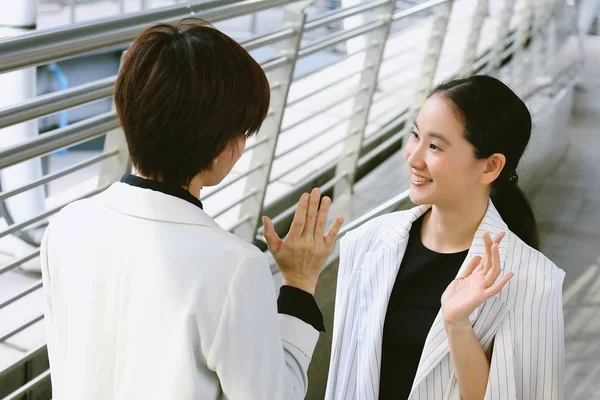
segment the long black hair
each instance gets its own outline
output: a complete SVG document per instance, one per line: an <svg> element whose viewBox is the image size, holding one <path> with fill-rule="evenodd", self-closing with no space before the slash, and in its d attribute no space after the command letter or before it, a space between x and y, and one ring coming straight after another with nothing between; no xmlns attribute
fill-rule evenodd
<svg viewBox="0 0 600 400"><path fill-rule="evenodd" d="M492 184L491 199L509 228L513 232L532 248L539 249L540 245L539 231L531 205L518 185L517 167L531 136L532 122L530 113L524 102L507 86L496 78L479 75L443 83L436 87L430 95L438 94L448 101L465 127L464 137L473 145L476 157L480 159L487 158L495 153L502 153L506 158L506 163L500 175Z"/></svg>

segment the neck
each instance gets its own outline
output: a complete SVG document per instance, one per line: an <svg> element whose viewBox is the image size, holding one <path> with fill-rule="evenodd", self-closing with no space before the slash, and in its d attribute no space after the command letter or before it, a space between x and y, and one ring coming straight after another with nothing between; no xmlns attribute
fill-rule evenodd
<svg viewBox="0 0 600 400"><path fill-rule="evenodd" d="M193 196L198 199L200 199L200 193L203 186L202 181L198 175L191 179L189 187L182 186L182 188L186 190ZM140 173L136 171L135 175L143 179L151 180L155 180L162 183L162 179L154 179L147 177Z"/></svg>
<svg viewBox="0 0 600 400"><path fill-rule="evenodd" d="M434 205L430 211L424 216L421 238L423 245L431 250L441 253L455 253L469 249L471 245L476 232L487 210L488 204L488 197L482 197L478 199L473 198L470 202L463 203L460 207L447 207Z"/></svg>

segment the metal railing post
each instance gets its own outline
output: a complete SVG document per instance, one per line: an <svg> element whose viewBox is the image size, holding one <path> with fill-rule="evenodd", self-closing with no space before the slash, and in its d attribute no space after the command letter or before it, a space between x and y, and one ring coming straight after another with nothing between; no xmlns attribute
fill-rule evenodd
<svg viewBox="0 0 600 400"><path fill-rule="evenodd" d="M377 85L379 72L382 63L384 52L392 22L392 17L395 7L395 1L390 0L377 10L377 19L386 22L382 27L367 34L366 42L367 48L363 61L363 67L359 83L359 91L354 98L352 116L349 121L347 134L343 144L342 154L336 169L336 177L340 178L334 187L334 197L336 198L352 192L359 154L368 121L374 93Z"/></svg>
<svg viewBox="0 0 600 400"><path fill-rule="evenodd" d="M517 28L516 46L512 61L512 84L515 90L525 89L523 86L525 79L524 73L525 71L525 61L526 56L525 49L526 42L529 37L534 20L534 0L525 0L522 15Z"/></svg>
<svg viewBox="0 0 600 400"><path fill-rule="evenodd" d="M490 73L494 75L498 73L502 62L502 55L505 49L505 41L510 31L510 24L514 11L516 0L506 0L501 13L495 42L491 50L490 65Z"/></svg>
<svg viewBox="0 0 600 400"><path fill-rule="evenodd" d="M270 174L286 104L300 45L306 17L304 10L310 3L310 1L303 1L284 7L284 25L294 29L294 35L285 40L279 42L275 47L277 57L287 57L287 62L273 70L270 74L271 85L276 87L272 90L270 110L257 136L257 140L266 139L265 144L252 149L249 170L261 165L265 167L257 168L245 181L244 195L254 192L255 194L249 197L241 203L238 220L245 222L236 227L232 232L248 241L253 241L260 223L261 214L269 180Z"/></svg>
<svg viewBox="0 0 600 400"><path fill-rule="evenodd" d="M404 132L408 131L416 117L421 106L426 99L432 88L442 48L446 34L446 32L452 9L453 1L449 1L439 5L436 9L431 35L429 39L425 56L423 62L422 72L419 82L417 91L408 111Z"/></svg>
<svg viewBox="0 0 600 400"><path fill-rule="evenodd" d="M484 22L489 10L488 0L478 0L476 9L467 41L467 43L461 66L458 73L458 77L464 77L472 75L473 71L473 65L477 56L477 52L481 36L481 34Z"/></svg>
<svg viewBox="0 0 600 400"><path fill-rule="evenodd" d="M109 152L115 150L119 151L116 156L103 160L101 164L98 182L98 187L104 187L118 181L126 173L131 172L132 167L125 136L122 128L118 127L107 132L105 137L104 152ZM123 59L127 51L123 51L119 66L119 70L123 63ZM115 112L115 105L113 99L112 111Z"/></svg>

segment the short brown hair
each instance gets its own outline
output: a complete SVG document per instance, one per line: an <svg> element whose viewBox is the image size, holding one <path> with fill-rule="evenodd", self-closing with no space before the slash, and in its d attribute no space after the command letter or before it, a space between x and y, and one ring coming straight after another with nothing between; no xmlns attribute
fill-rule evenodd
<svg viewBox="0 0 600 400"><path fill-rule="evenodd" d="M126 137L132 162L142 175L178 186L186 186L196 174L210 169L213 161L232 140L244 135L249 136L257 132L266 116L269 107L270 93L269 83L261 67L242 46L226 35L202 20L187 18L176 25L158 24L144 31L132 44L126 53L115 85L115 101L117 113Z"/></svg>

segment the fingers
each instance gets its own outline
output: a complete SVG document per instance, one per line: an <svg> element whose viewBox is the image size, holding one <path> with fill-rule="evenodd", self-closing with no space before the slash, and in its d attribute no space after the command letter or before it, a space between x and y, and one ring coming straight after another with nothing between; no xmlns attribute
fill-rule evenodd
<svg viewBox="0 0 600 400"><path fill-rule="evenodd" d="M503 276L501 280L497 283L494 286L490 287L484 291L486 298L489 298L499 293L502 289L514 275L515 274L511 272Z"/></svg>
<svg viewBox="0 0 600 400"><path fill-rule="evenodd" d="M485 280L488 285L492 285L500 274L501 272L500 260L499 251L499 247L497 243L492 244L492 253L491 268L486 272Z"/></svg>
<svg viewBox="0 0 600 400"><path fill-rule="evenodd" d="M298 204L288 235L288 237L294 238L298 238L302 235L306 221L307 217L307 213L309 201L308 202L309 196L306 192L301 197Z"/></svg>
<svg viewBox="0 0 600 400"><path fill-rule="evenodd" d="M480 256L476 256L471 259L465 268L465 270L456 278L459 279L463 279L470 275L481 263L482 262L482 258Z"/></svg>
<svg viewBox="0 0 600 400"><path fill-rule="evenodd" d="M500 244L503 239L504 238L506 234L505 232L500 232L502 233L497 234L493 241L493 243L495 243Z"/></svg>
<svg viewBox="0 0 600 400"><path fill-rule="evenodd" d="M344 217L337 217L328 231L325 239L325 243L328 249L332 249L335 242L338 234L344 221Z"/></svg>
<svg viewBox="0 0 600 400"><path fill-rule="evenodd" d="M483 239L485 247L485 256L482 271L485 275L491 267L492 253L492 240L491 240L489 232L484 232L483 237Z"/></svg>
<svg viewBox="0 0 600 400"><path fill-rule="evenodd" d="M325 228L327 223L327 219L331 203L331 199L326 196L321 200L321 204L318 213L316 221L315 232L315 239L322 239L324 235Z"/></svg>
<svg viewBox="0 0 600 400"><path fill-rule="evenodd" d="M271 220L267 217L263 217L262 219L264 227L264 236L267 242L269 249L273 254L277 253L283 242L275 230L274 226Z"/></svg>
<svg viewBox="0 0 600 400"><path fill-rule="evenodd" d="M314 188L310 195L307 213L306 214L306 221L304 227L303 234L313 236L315 231L315 226L317 214L319 207L321 192L319 188Z"/></svg>

